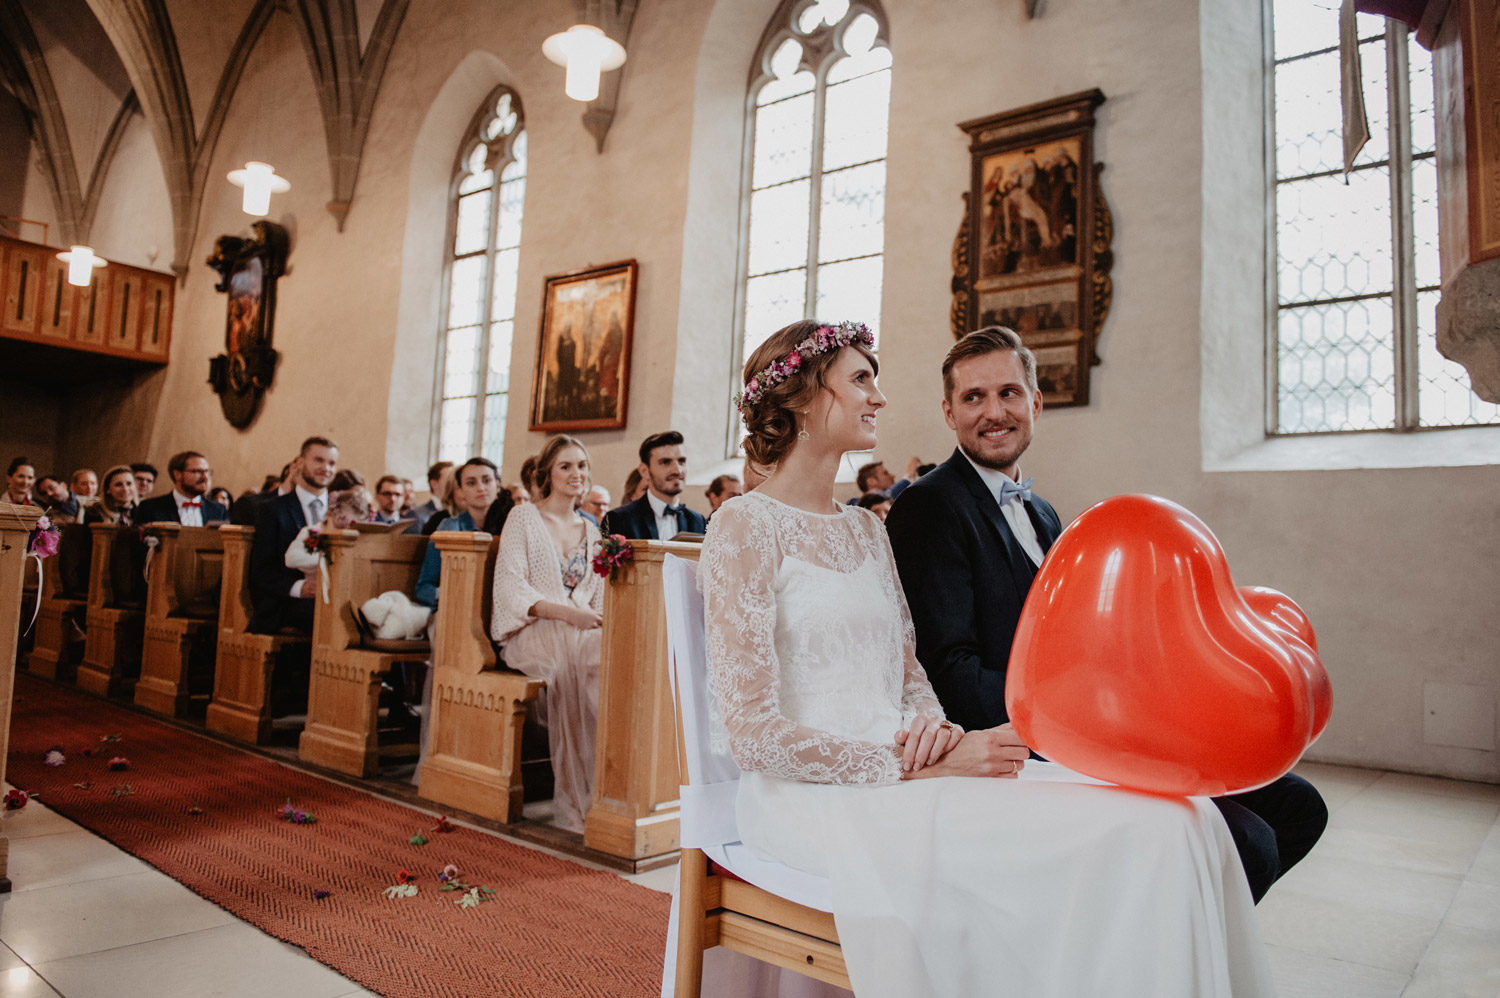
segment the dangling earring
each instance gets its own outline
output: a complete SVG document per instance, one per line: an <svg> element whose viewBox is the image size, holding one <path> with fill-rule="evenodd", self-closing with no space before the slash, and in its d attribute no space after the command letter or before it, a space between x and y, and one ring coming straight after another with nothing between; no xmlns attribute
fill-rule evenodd
<svg viewBox="0 0 1500 998"><path fill-rule="evenodd" d="M806 441L810 439L810 435L806 429L805 422L806 412L801 413L804 417L804 422L797 435L797 439L800 441Z"/></svg>

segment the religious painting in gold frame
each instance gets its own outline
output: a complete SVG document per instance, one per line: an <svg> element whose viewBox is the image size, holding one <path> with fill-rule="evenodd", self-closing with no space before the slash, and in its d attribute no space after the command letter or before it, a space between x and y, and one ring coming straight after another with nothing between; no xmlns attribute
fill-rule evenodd
<svg viewBox="0 0 1500 998"><path fill-rule="evenodd" d="M634 259L545 278L541 328L532 393L530 430L554 431L623 428L626 424L631 347L638 266Z"/></svg>
<svg viewBox="0 0 1500 998"><path fill-rule="evenodd" d="M971 186L965 197L965 217L955 242L951 323L955 338L982 326L1001 325L1014 329L1037 356L1039 387L1048 406L1087 405L1091 368L1099 363L1097 340L1112 299L1111 266L1112 219L1097 181L1103 165L1093 162L1094 111L1106 98L1096 89L958 125L970 136Z"/></svg>

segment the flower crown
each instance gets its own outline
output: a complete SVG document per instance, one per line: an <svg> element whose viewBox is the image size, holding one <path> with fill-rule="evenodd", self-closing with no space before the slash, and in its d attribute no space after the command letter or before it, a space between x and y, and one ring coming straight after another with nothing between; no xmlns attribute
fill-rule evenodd
<svg viewBox="0 0 1500 998"><path fill-rule="evenodd" d="M802 365L805 358L832 351L856 343L873 349L874 335L864 324L846 321L835 325L823 325L818 327L784 357L777 360L748 380L743 391L735 394L734 403L742 415L760 400L769 389L789 379Z"/></svg>

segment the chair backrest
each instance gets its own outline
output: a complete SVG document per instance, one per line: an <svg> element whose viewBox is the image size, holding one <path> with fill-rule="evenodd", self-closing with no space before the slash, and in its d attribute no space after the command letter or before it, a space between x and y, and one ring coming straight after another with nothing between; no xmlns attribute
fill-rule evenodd
<svg viewBox="0 0 1500 998"><path fill-rule="evenodd" d="M726 747L714 750L703 599L697 585L697 564L668 554L663 560L663 581L671 680L677 723L682 790L681 845L696 848L739 841L734 815L735 794L741 772Z"/></svg>

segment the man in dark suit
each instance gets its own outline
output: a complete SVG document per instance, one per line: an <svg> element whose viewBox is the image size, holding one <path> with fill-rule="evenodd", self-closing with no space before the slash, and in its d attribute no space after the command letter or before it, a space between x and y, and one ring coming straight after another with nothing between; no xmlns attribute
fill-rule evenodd
<svg viewBox="0 0 1500 998"><path fill-rule="evenodd" d="M314 582L285 564L285 553L303 526L319 524L328 508L328 486L337 470L338 446L325 437L315 436L305 440L294 466L295 488L259 504L249 560L249 586L253 611L247 629L252 633L273 634L288 628L309 634L312 630Z"/></svg>
<svg viewBox="0 0 1500 998"><path fill-rule="evenodd" d="M133 522L139 525L155 522L178 522L185 526L200 526L229 520L229 512L224 506L206 498L206 494L212 486L212 471L207 458L197 451L184 451L173 455L168 464L168 472L173 485L172 492L140 501L133 515Z"/></svg>
<svg viewBox="0 0 1500 998"><path fill-rule="evenodd" d="M1014 739L1004 702L1006 668L1024 600L1045 554L1062 530L1059 518L1049 503L1030 492L1031 479L1019 481L1018 461L1030 443L1034 421L1043 409L1032 356L1012 330L989 326L959 340L943 362L944 416L959 442L952 457L906 489L892 507L886 524L916 630L917 653L950 720L990 738ZM1326 826L1327 810L1316 790L1299 777L1288 775L1262 789L1215 800L1231 831L1256 900L1286 871L1310 850Z"/></svg>
<svg viewBox="0 0 1500 998"><path fill-rule="evenodd" d="M686 458L682 451L683 437L678 431L670 430L647 437L639 447L639 472L649 487L646 494L633 502L611 510L606 515L602 530L605 535L617 534L636 539L669 539L681 532L703 534L707 528L704 516L679 503L686 481Z"/></svg>

